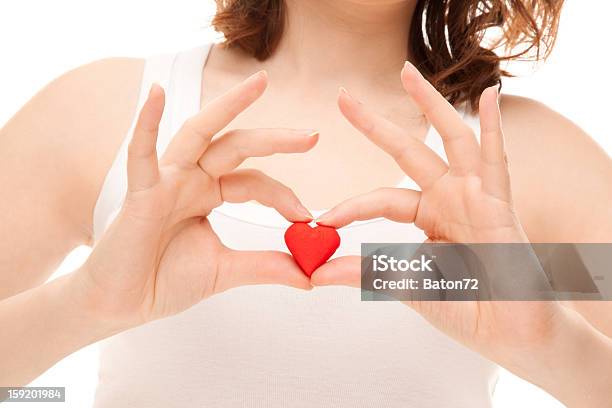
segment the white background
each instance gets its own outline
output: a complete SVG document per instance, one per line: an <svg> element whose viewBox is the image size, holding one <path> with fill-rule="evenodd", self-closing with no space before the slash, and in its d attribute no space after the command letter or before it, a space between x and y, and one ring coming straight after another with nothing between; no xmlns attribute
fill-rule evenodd
<svg viewBox="0 0 612 408"><path fill-rule="evenodd" d="M219 37L207 26L215 9L212 0L53 0L1 0L0 5L0 124L4 123L39 89L55 77L69 69L93 60L110 56L142 56L190 47ZM569 0L565 6L557 48L548 62L537 71L519 79L505 80L504 92L523 95L542 101L576 122L596 139L608 152L612 153L612 139L608 127L611 104L607 99L612 92L608 74L610 69L608 53L604 51L609 48L609 16L612 12L612 2L589 2L589 7L583 2ZM67 403L61 406L79 408L91 406L96 381L97 349L95 345L77 352L48 371L31 385L67 386ZM494 401L496 407L557 407L562 406L542 391L504 371L497 386ZM83 247L72 252L55 276L73 270L87 255L90 249ZM26 408L29 404L4 404L8 407Z"/></svg>

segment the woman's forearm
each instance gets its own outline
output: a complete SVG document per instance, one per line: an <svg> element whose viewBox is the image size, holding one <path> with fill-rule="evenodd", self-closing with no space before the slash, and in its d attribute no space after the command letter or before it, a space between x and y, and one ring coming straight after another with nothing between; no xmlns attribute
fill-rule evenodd
<svg viewBox="0 0 612 408"><path fill-rule="evenodd" d="M594 328L578 313L571 311L567 316L567 321L559 326L559 332L551 338L547 347L541 352L531 353L533 366L514 371L519 375L544 389L569 407L577 407L584 408L609 406L612 398L612 340Z"/></svg>
<svg viewBox="0 0 612 408"><path fill-rule="evenodd" d="M0 336L0 386L14 387L26 385L61 359L83 347L113 334L100 319L95 318L94 309L89 306L85 294L73 273L4 300L0 302L0 324L2 328Z"/></svg>

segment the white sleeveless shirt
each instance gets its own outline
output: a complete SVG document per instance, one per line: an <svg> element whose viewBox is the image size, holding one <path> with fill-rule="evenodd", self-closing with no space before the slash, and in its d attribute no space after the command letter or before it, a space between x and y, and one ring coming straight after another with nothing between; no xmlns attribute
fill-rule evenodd
<svg viewBox="0 0 612 408"><path fill-rule="evenodd" d="M361 302L358 288L326 287L307 292L276 285L263 285L238 288L213 297L176 316L153 322L113 337L102 343L99 381L95 401L95 408L140 407L373 407L449 407L474 408L491 406L491 396L497 376L497 369L492 363L458 344L433 328L411 309L398 302ZM167 103L159 134L158 150L161 155L182 122L199 111L202 73L210 45L191 50L147 59L144 71L139 106L143 103L152 82L158 82L166 89ZM274 211L256 204L223 204L210 214L210 222L224 244L234 249L269 249L286 250L282 236L289 223ZM377 219L354 223L340 230L341 246L335 256L358 254L361 242L420 242L426 238L415 226ZM127 136L107 176L94 211L94 235L98 239L120 209L126 190L126 172ZM425 142L444 158L444 151L438 135L431 129ZM477 128L476 118L466 115L466 121ZM406 180L406 187L416 187L411 180Z"/></svg>

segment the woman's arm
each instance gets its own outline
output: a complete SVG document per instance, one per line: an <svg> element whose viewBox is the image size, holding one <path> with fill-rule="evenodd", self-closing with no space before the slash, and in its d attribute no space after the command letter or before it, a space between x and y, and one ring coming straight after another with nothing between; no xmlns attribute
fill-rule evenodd
<svg viewBox="0 0 612 408"><path fill-rule="evenodd" d="M72 248L90 242L93 209L105 175L120 144L128 130L135 112L143 64L141 60L127 59L109 59L83 66L58 78L41 91L14 116L0 131L0 228L0 300L44 282Z"/></svg>
<svg viewBox="0 0 612 408"><path fill-rule="evenodd" d="M411 64L407 63L401 75L403 86L441 135L448 160L448 164L420 141L405 136L404 130L373 112L345 92L340 94L339 105L345 117L371 140L392 156L403 170L421 187L420 191L404 189L383 189L347 200L320 217L318 223L338 227L344 226L355 220L384 217L401 222L411 222L422 229L430 242L473 243L530 243L515 212L505 151L502 125L496 89L492 87L484 91L480 100L480 146L472 130L455 110ZM418 298L405 301L434 326L465 345L532 382L541 386L570 406L583 407L599 407L608 404L612 355L612 340L591 326L577 313L553 301L423 301ZM361 257L338 257L315 271L311 278L313 285L343 284L360 287ZM516 275L505 274L501 282L516 281ZM521 278L526 282L535 275Z"/></svg>
<svg viewBox="0 0 612 408"><path fill-rule="evenodd" d="M575 243L612 242L612 186L612 161L607 153L574 123L539 102L515 96L501 96L501 106L514 198L517 211L531 242L559 243Z"/></svg>
<svg viewBox="0 0 612 408"><path fill-rule="evenodd" d="M224 202L243 202L254 200L274 208L287 219L296 222L311 221L312 217L289 188L260 172L236 168L249 157L269 156L278 153L299 153L311 149L318 141L318 133L311 130L283 129L243 129L219 134L232 120L262 95L267 85L267 75L260 71L209 103L198 113L186 121L159 159L156 150L159 125L165 105L165 94L159 86L154 85L138 117L127 152L127 192L119 213L94 248L84 265L74 273L0 301L0 324L6 328L0 341L0 359L3 363L0 384L13 386L27 383L55 362L85 345L115 333L183 311L206 298L237 286L256 284L281 284L309 290L312 286L288 253L276 251L238 251L225 247L214 233L207 219L211 211Z"/></svg>
<svg viewBox="0 0 612 408"><path fill-rule="evenodd" d="M512 181L513 193L518 214L531 242L559 243L612 243L612 161L607 153L581 129L569 120L539 102L515 96L504 96L501 103ZM565 305L578 311L595 327L612 338L612 302L598 301L567 301ZM591 276L577 276L576 280L591 280Z"/></svg>
<svg viewBox="0 0 612 408"><path fill-rule="evenodd" d="M2 370L0 370L0 387L13 387L24 386L61 359L87 345L114 334L113 328L108 321L97 318L95 309L87 300L81 286L75 278L79 272L75 272L9 298L0 302L0 319L3 329L0 338L0 353L2 361Z"/></svg>

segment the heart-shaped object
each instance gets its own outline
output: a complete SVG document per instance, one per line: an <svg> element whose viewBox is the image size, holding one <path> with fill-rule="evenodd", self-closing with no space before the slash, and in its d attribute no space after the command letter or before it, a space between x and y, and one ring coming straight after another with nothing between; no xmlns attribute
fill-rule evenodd
<svg viewBox="0 0 612 408"><path fill-rule="evenodd" d="M307 276L310 277L314 271L331 257L340 245L340 238L335 228L326 226L317 225L314 229L308 223L295 223L286 230L284 237L287 247L292 254L296 262Z"/></svg>

